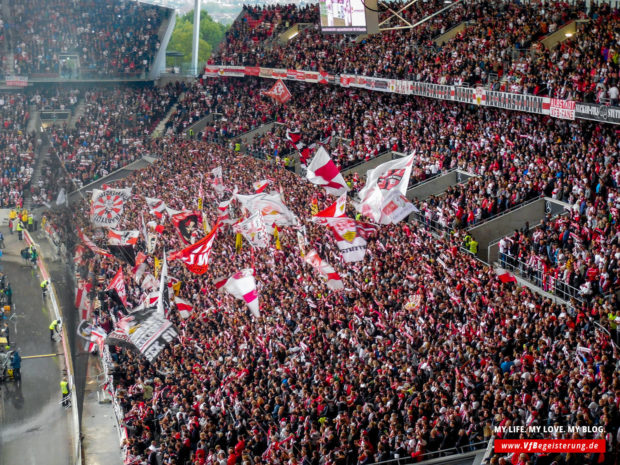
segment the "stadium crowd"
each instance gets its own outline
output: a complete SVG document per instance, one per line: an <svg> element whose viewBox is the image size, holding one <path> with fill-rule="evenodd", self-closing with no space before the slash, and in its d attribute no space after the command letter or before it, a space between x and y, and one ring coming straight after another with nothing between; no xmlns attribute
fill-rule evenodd
<svg viewBox="0 0 620 465"><path fill-rule="evenodd" d="M281 46L271 44L259 49L255 35L247 34L225 43L210 63L329 71L333 73L345 73L456 85L488 85L497 90L613 104L618 104L618 53L616 24L619 12L606 3L594 4L587 10L584 2L567 3L563 2L547 3L543 9L538 3L465 1L411 30L386 31L357 42L344 36L322 35L318 26L302 29L294 39ZM579 22L577 34L550 51L539 40L575 19L590 21ZM417 2L408 12L408 21L420 20L444 7L444 2ZM445 43L436 45L433 40L452 27L465 21L470 21L464 30Z"/></svg>
<svg viewBox="0 0 620 465"><path fill-rule="evenodd" d="M370 243L364 263L344 265L329 231L309 221L311 198L318 198L322 209L332 201L320 190L271 162L253 159L204 142L168 143L158 164L119 183L132 188L132 206L126 210L120 229L140 229L141 214L151 223L164 225L153 256L182 247L171 224L148 214L142 196L158 196L172 209L192 209L197 203L199 171L206 175L215 167L222 166L226 191L251 192L253 181L266 178L283 188L283 199L307 229L307 250L314 249L337 270L346 285L343 293L332 293L302 260L294 228L283 228L280 234L281 250L243 248L235 253L235 236L227 226L217 235L208 276L192 275L179 262L171 261L169 273L182 283L178 294L194 304L193 314L185 321L173 310L167 315L181 330L181 338L165 349L154 364L146 364L136 353L114 349L116 397L124 408L129 460L146 461L159 454L165 464L246 463L296 463L321 464L370 463L395 457L430 457L440 449L468 450L474 444L490 439L493 426L508 424L605 424L609 450L614 447L617 410L612 401L618 390L611 343L594 323L607 324L608 316L619 317L615 297L563 307L515 285L502 283L491 269L459 251L460 234L438 238L406 224L382 227ZM259 285L261 317L252 318L243 303L215 290L214 280L253 265ZM96 320L107 332L128 311L107 297ZM146 295L133 278L132 266L122 264L130 309ZM98 291L103 291L120 266L118 261L100 257L93 272L103 278ZM203 195L208 224L215 224L220 197L208 186ZM147 270L155 267L149 256Z"/></svg>
<svg viewBox="0 0 620 465"><path fill-rule="evenodd" d="M49 127L51 151L38 186L30 186L34 202L52 202L61 187L68 192L148 154L160 160L114 185L133 188L118 230L138 230L151 239L152 251L141 237L136 248L147 255L142 275L131 264L82 249L80 263L94 280L101 307L95 307L93 323L109 334L118 321L149 297L145 274L157 275L156 257L184 247L167 216L152 215L143 198L160 198L173 210L197 209L201 193L208 226L217 224L220 203L234 192L253 193L255 181L268 179L300 221L300 226L281 228L278 247L251 250L247 242L239 249L231 226L223 226L216 238L208 275L192 275L178 260L169 261L169 273L177 283L170 298L187 300L194 306L187 319L172 305L167 315L181 333L151 364L138 353L112 346L115 401L122 406L127 463L178 465L244 464L363 465L398 457L419 460L478 448L493 436L513 439L520 436L493 432L496 425L603 425L606 455L494 455L490 463L525 465L614 464L618 441L620 381L617 367L620 315L616 292L620 285L618 130L610 125L568 121L423 99L316 85L290 84L293 100L281 106L263 94L268 84L257 79L210 79L187 86L98 89L83 92L55 90L5 97L0 106L1 206L20 205L32 175L34 140L25 133L29 101L43 108L63 108L85 99L84 114L74 125ZM274 43L278 33L297 22L317 22L316 7L249 7L230 31L215 61L413 78L444 83L485 83L493 72L505 90L566 97L611 98L617 81L616 11L560 3L540 4L462 2L415 31L384 33L360 44L307 29L283 48ZM335 200L283 167L282 158L291 152L285 131L298 129L306 146L324 140L341 170L389 151L415 154L411 185L458 167L470 178L440 196L415 200L426 225L451 232L437 235L412 223L382 226L369 241L365 261L346 265L329 230L309 220L312 200L322 209ZM80 46L80 65L104 76L145 71L156 45L159 11L140 4L83 2L74 11L66 0L55 0L42 12L39 0L27 0L11 7L19 26L14 32L19 73L63 73L59 55ZM500 263L536 281L535 270L545 270L537 284L546 288L560 280L580 290L566 307L518 286L460 249L469 227L542 194L567 203L568 215L517 231L500 243ZM216 289L215 280L251 266L256 273L261 317L253 317L243 303ZM89 225L89 206L85 200L74 215L50 212L57 238L72 248L77 225L103 249L109 239ZM593 21L553 53L538 49L534 42L571 20L587 16ZM334 293L302 258L311 248L335 268L346 290ZM245 141L250 157L234 150L233 138L272 120L278 123L270 132ZM438 50L429 41L459 22L475 18L479 21ZM120 266L125 276L127 307L105 292ZM418 2L406 17L413 22L444 6L442 1ZM211 114L215 116L196 140L179 137L194 121ZM164 139L150 139L156 124L178 100ZM211 171L222 167L225 195L219 195ZM83 8L88 7L89 28L75 28ZM349 175L353 193L362 186L358 175ZM233 200L229 216L241 217L239 205Z"/></svg>
<svg viewBox="0 0 620 465"><path fill-rule="evenodd" d="M15 74L72 77L103 77L138 76L149 71L153 59L159 47L158 30L168 10L138 2L88 0L77 2L69 0L26 0L18 2L10 2L9 28L15 64Z"/></svg>
<svg viewBox="0 0 620 465"><path fill-rule="evenodd" d="M27 96L21 93L2 93L0 99L0 207L5 208L17 206L22 206L24 199L24 191L28 186L32 177L35 158L35 140L33 136L28 134L26 130L29 117L29 112Z"/></svg>
<svg viewBox="0 0 620 465"><path fill-rule="evenodd" d="M68 175L75 187L80 187L149 154L149 136L166 113L176 101L183 88L182 84L172 84L164 87L126 87L86 91L84 97L85 105L83 114L75 123L75 128L51 126L48 131L51 145L49 165L44 168L50 182L44 189L49 202L57 189L56 182L67 182L61 176ZM59 168L57 159L62 164Z"/></svg>

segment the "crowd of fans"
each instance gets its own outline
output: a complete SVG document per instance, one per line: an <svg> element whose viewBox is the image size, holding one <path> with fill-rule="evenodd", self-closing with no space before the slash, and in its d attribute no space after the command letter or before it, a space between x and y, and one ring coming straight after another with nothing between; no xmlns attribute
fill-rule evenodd
<svg viewBox="0 0 620 465"><path fill-rule="evenodd" d="M369 244L366 260L357 264L344 264L329 231L309 221L311 198L317 198L321 209L334 200L272 161L257 160L199 140L158 145L163 155L156 165L117 183L132 188L132 202L126 209L119 229L140 229L143 214L150 230L162 223L154 253L147 260L147 273L154 271L153 257L183 247L169 221L150 216L142 198L155 196L175 210L195 208L201 172L204 176L204 211L210 225L216 224L217 206L236 186L240 193L253 192L252 182L265 178L282 187L285 203L299 218L306 231L307 250L314 249L337 270L345 283L345 292L331 292L300 256L296 228L281 228L281 249L235 249L235 236L227 225L217 236L207 276L191 275L179 261L169 261L169 274L182 282L178 295L194 304L193 314L184 321L173 308L167 315L179 328L181 337L169 345L152 365L133 352L113 348L116 399L123 407L128 460L143 463L160 458L164 464L266 463L365 464L397 457L432 458L441 449L469 450L493 436L493 426L511 424L588 424L605 426L608 451L615 450L617 410L613 402L618 390L612 343L594 322L607 326L608 316L619 317L615 297L563 307L525 289L502 283L493 271L458 250L461 232L441 239L406 224L383 226ZM104 296L94 321L107 331L146 295L133 278L132 266L99 256L92 270L102 292L121 265L126 277L128 310ZM258 282L261 317L253 318L242 303L216 290L214 279L252 265ZM226 193L221 198L211 186L209 171L221 165ZM566 456L547 457L567 465ZM88 205L78 220L86 225ZM526 456L522 464L534 464L535 456ZM230 217L241 214L234 202ZM613 463L612 454L606 454L604 463Z"/></svg>
<svg viewBox="0 0 620 465"><path fill-rule="evenodd" d="M618 243L618 207L605 208L598 199L593 202L584 200L566 214L556 219L547 218L539 225L530 229L529 225L500 241L498 245L500 265L507 269L516 271L542 288L565 298L569 296L588 299L593 296L606 295L617 290L620 267L620 251Z"/></svg>
<svg viewBox="0 0 620 465"><path fill-rule="evenodd" d="M304 145L331 139L330 154L339 168L344 169L388 151L408 154L415 151L411 183L415 184L445 171L457 168L468 173L468 181L451 187L442 196L419 200L416 205L423 213L427 224L444 229L470 227L500 213L543 195L568 203L596 202L601 215L610 215L618 206L618 132L616 127L574 122L523 114L514 114L504 119L502 110L470 108L461 105L433 100L330 87L289 84L293 99L285 106L279 106L261 92L269 85L256 80L241 79L217 80L195 86L188 99L198 109L193 117L212 113L220 115L207 125L202 136L205 140L229 144L231 139L268 122L277 122L269 132L253 137L245 137L247 152L260 158L281 158L290 153L292 146L285 138L287 129L299 129ZM187 124L180 113L175 125L182 128Z"/></svg>
<svg viewBox="0 0 620 465"><path fill-rule="evenodd" d="M184 247L168 218L151 215L143 197L160 198L173 210L197 209L200 192L208 226L217 223L218 205L236 189L243 194L254 192L253 182L268 179L300 221L299 227L281 227L278 247L251 250L247 242L239 249L231 226L224 225L216 237L208 275L190 274L178 260L169 261L169 275L179 280L174 295L192 302L193 310L185 320L172 304L167 315L181 333L152 364L128 349L112 346L115 401L120 404L128 437L123 445L129 463L177 465L245 464L362 465L395 458L429 458L481 448L501 425L564 425L603 426L608 454L579 456L580 463L614 463L618 440L620 382L616 362L620 312L616 292L620 285L618 132L615 127L346 88L291 83L292 101L281 106L263 93L271 83L254 79L215 79L184 86L117 88L76 91L53 89L0 97L1 206L21 205L32 174L35 141L25 133L29 103L43 109L71 109L83 98L85 112L74 124L48 128L51 149L38 186L29 186L35 201L51 203L60 189L73 190L148 154L160 159L154 165L116 183L133 189L118 230L139 230L151 238L149 252L142 237L135 248L147 254L143 274L157 274L155 258ZM273 39L292 24L318 21L317 7L247 7L229 32L214 62L325 70L458 84L486 82L493 73L504 90L585 99L612 98L617 79L616 11L603 6L586 11L583 5L466 1L414 30L383 33L358 43L309 28L282 47ZM337 167L344 169L388 151L414 155L411 185L452 169L464 170L468 179L438 196L415 200L423 225L452 233L436 235L411 223L382 226L370 240L364 262L345 264L329 229L309 221L313 198L321 210L335 199L282 167L281 159L292 152L286 130L299 130L306 146L324 140ZM29 0L12 6L17 66L20 73L63 73L61 54L78 50L81 67L105 76L146 71L155 50L161 10L134 3L72 2ZM460 248L470 227L542 194L566 203L568 214L516 232L500 242L499 261L548 290L560 282L579 290L566 293L567 307L505 281ZM94 323L110 334L116 323L150 294L133 265L83 249L77 259L97 284ZM251 266L256 272L261 317L252 316L243 303L216 289L215 280ZM89 226L89 206L85 200L74 215L49 213L58 237L72 247L77 225L103 249L108 239ZM541 49L535 42L574 18L591 18L578 35L551 52ZM311 248L335 268L346 290L334 293L302 258ZM496 456L490 462L532 465L579 463L565 454ZM125 308L103 291L121 266L129 300ZM404 15L412 23L445 6L441 1L418 2ZM469 18L478 21L439 49L431 39ZM247 156L237 152L234 138L273 120L272 130L244 141ZM192 123L207 115L214 116L196 140L179 137ZM160 119L177 103L162 140L150 137ZM210 172L221 166L225 194L214 189ZM349 175L353 195L364 184L358 175ZM241 217L240 206L233 200L229 216Z"/></svg>
<svg viewBox="0 0 620 465"><path fill-rule="evenodd" d="M184 87L179 84L171 84L164 87L127 87L86 91L84 95L84 113L75 123L75 128L52 126L47 130L51 145L49 163L44 168L44 178L51 181L42 188L41 194L49 202L58 190L58 181L63 185L69 181L75 189L102 177L150 153L147 137L151 135L156 126L175 102Z"/></svg>
<svg viewBox="0 0 620 465"><path fill-rule="evenodd" d="M10 7L9 28L15 64L15 74L72 77L103 77L136 76L148 72L159 46L159 28L169 11L163 8L147 5L141 2L90 0L76 2L69 0L26 0L18 2L9 2Z"/></svg>
<svg viewBox="0 0 620 465"><path fill-rule="evenodd" d="M318 26L301 30L295 38L282 46L270 44L261 48L252 34L235 35L235 40L226 42L211 61L215 63L315 70L405 79L442 84L465 85L490 85L495 90L557 97L616 104L618 100L618 34L617 29L618 11L606 3L594 4L587 10L584 2L552 2L544 5L509 1L495 2L469 0L463 2L413 29L398 29L371 36L359 42L347 36L322 34ZM576 35L549 51L539 40L577 18L590 20L580 23ZM416 2L405 14L408 21L415 22L444 8L444 1ZM433 40L454 26L469 20L464 30L445 43L435 44Z"/></svg>
<svg viewBox="0 0 620 465"><path fill-rule="evenodd" d="M27 133L27 124L29 117L29 103L26 95L21 93L2 93L0 99L0 208L6 208L23 205L25 190L28 186L32 177L35 158L35 138Z"/></svg>

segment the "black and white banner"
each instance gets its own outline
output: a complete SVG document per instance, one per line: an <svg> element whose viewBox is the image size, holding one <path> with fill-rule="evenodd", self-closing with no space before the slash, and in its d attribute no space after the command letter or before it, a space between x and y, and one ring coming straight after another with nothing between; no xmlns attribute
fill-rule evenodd
<svg viewBox="0 0 620 465"><path fill-rule="evenodd" d="M153 362L165 347L169 343L178 337L178 333L173 324L162 315L158 314L156 308L146 308L131 313L117 323L115 331L109 334L105 344L112 345L128 346L128 342L143 355L149 362Z"/></svg>

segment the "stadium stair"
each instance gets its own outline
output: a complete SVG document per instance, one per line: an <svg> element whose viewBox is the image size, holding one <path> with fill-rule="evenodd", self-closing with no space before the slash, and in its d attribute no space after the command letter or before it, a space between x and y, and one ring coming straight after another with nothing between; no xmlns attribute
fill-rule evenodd
<svg viewBox="0 0 620 465"><path fill-rule="evenodd" d="M177 111L178 103L173 104L164 117L158 124L151 135L151 138L156 138L161 137L164 133L166 126L166 124L169 120L172 115ZM185 96L184 92L179 95L177 102L183 100Z"/></svg>
<svg viewBox="0 0 620 465"><path fill-rule="evenodd" d="M455 37L466 29L466 27L473 25L476 22L468 21L464 21L442 34L438 36L433 40L436 46L443 46L447 42L451 41Z"/></svg>
<svg viewBox="0 0 620 465"><path fill-rule="evenodd" d="M568 23L564 26L560 28L556 31L542 38L539 42L549 50L552 50L562 42L567 40L574 36L578 31L578 24L581 23L587 22L590 20L581 20L577 21L572 21Z"/></svg>
<svg viewBox="0 0 620 465"><path fill-rule="evenodd" d="M75 108L75 109L71 118L70 121L69 127L71 128L75 128L75 123L83 116L85 111L86 103L84 99L82 99Z"/></svg>
<svg viewBox="0 0 620 465"><path fill-rule="evenodd" d="M311 23L296 23L280 34L278 36L277 40L279 44L283 45L296 36L301 30L309 28L315 25Z"/></svg>
<svg viewBox="0 0 620 465"><path fill-rule="evenodd" d="M43 161L50 156L49 151L50 144L47 137L42 137L39 132L37 139L36 158L32 176L30 183L31 187L37 184L41 178L42 173ZM25 189L24 194L24 202L23 207L28 210L32 210L32 195L30 189ZM40 121L38 117L38 111L37 114L31 117L31 121L35 119L35 124Z"/></svg>
<svg viewBox="0 0 620 465"><path fill-rule="evenodd" d="M414 185L407 190L406 197L410 200L416 199L423 200L429 197L440 195L446 191L450 187L467 182L467 180L473 177L477 177L477 175L464 171L456 169L453 169L435 176L431 178L420 182Z"/></svg>

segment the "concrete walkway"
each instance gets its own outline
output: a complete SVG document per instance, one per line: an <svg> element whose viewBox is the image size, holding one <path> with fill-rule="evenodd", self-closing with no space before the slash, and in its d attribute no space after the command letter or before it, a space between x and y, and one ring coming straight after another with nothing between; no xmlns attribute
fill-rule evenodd
<svg viewBox="0 0 620 465"><path fill-rule="evenodd" d="M83 464L88 465L122 465L119 438L114 411L110 403L99 404L97 391L101 391L103 380L100 358L96 355L88 355L86 371L85 376L86 380L81 422L82 448ZM39 246L57 293L62 294L70 293L70 295L63 296L61 305L73 308L73 301L74 285L72 281L68 276L70 274L69 267L59 258L54 246L49 242L44 232L40 229L31 235Z"/></svg>
<svg viewBox="0 0 620 465"><path fill-rule="evenodd" d="M6 247L0 260L0 271L6 275L12 287L14 308L9 323L11 349L18 349L22 357L21 382L8 381L0 386L0 464L47 465L73 465L74 446L71 433L72 419L72 410L63 408L60 403L61 399L60 385L61 373L64 369L64 357L61 344L50 339L49 327L52 317L48 299L43 300L39 284L40 278L37 270L22 260L20 251L26 244L17 240L17 234L10 235L8 227L2 226Z"/></svg>

